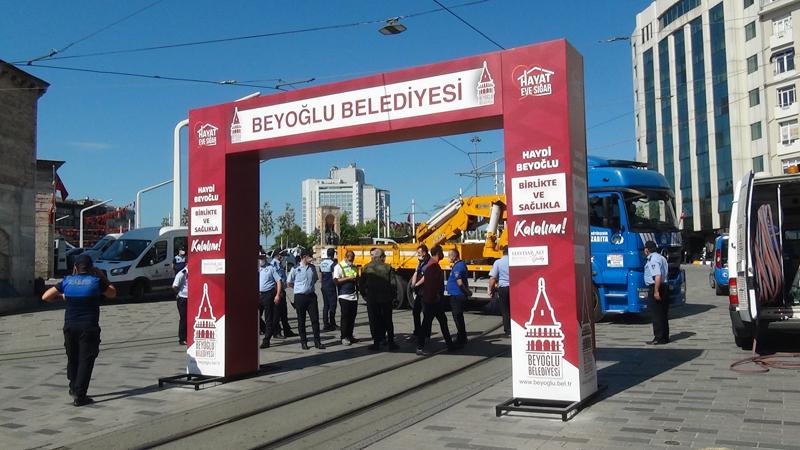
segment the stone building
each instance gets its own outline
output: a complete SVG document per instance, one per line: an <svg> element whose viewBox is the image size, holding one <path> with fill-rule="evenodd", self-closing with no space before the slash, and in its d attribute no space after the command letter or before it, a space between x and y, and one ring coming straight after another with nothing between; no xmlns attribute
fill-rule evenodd
<svg viewBox="0 0 800 450"><path fill-rule="evenodd" d="M0 165L0 298L28 295L33 292L34 282L35 227L35 189L37 122L38 100L46 91L50 84L0 60L0 157L3 161Z"/></svg>

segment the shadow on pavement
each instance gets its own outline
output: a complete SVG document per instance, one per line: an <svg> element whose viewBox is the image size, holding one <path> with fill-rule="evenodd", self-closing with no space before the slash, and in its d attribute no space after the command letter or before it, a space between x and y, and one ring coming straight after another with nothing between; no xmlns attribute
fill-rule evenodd
<svg viewBox="0 0 800 450"><path fill-rule="evenodd" d="M598 383L608 387L599 400L610 397L642 383L701 356L704 350L693 349L665 348L660 346L656 348L633 348L629 347L597 348L597 361L613 362L613 364L598 370Z"/></svg>
<svg viewBox="0 0 800 450"><path fill-rule="evenodd" d="M120 391L90 395L95 399L95 403L100 403L118 400L128 397L134 397L160 391L158 384Z"/></svg>

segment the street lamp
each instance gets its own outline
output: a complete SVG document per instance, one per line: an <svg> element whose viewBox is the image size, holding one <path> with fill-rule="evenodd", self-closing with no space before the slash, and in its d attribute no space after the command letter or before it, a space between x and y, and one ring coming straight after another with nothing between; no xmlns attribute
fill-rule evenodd
<svg viewBox="0 0 800 450"><path fill-rule="evenodd" d="M605 38L607 39L596 41L599 43L610 43L620 41L630 41L632 37L628 36L612 36L612 37Z"/></svg>
<svg viewBox="0 0 800 450"><path fill-rule="evenodd" d="M83 248L84 244L83 235L84 212L89 210L101 206L113 200L109 199L104 201L85 208L80 211L80 215L79 238L79 248Z"/></svg>
<svg viewBox="0 0 800 450"><path fill-rule="evenodd" d="M386 21L386 25L378 30L381 34L388 35L394 35L399 34L403 32L407 29L403 24L399 23L400 17L394 17L396 18L391 18Z"/></svg>
<svg viewBox="0 0 800 450"><path fill-rule="evenodd" d="M173 182L173 180L166 180L166 181L159 183L155 185L144 188L138 191L136 195L135 208L135 227L136 229L140 228L140 197L142 193L152 190L167 184ZM180 217L180 215L173 215L173 220L172 225L175 226L175 217ZM180 221L177 222L180 224Z"/></svg>

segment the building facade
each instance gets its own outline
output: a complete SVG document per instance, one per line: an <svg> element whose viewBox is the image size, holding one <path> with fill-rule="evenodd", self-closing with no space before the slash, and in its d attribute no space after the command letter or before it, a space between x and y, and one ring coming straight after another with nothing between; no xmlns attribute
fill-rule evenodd
<svg viewBox="0 0 800 450"><path fill-rule="evenodd" d="M361 224L379 217L389 217L389 192L366 184L364 171L353 164L343 168L332 167L327 179L307 179L302 181L302 227L305 232L311 234L320 226L318 222L318 209L325 206L338 207L343 214L347 214L348 219L351 224Z"/></svg>
<svg viewBox="0 0 800 450"><path fill-rule="evenodd" d="M37 130L38 100L47 91L48 83L0 60L0 154L2 158L0 165L0 298L30 295L34 290L35 244L35 225Z"/></svg>
<svg viewBox="0 0 800 450"><path fill-rule="evenodd" d="M666 176L676 195L676 209L682 218L680 227L691 241L708 241L715 231L728 229L735 182L748 170L765 171L777 174L785 172L800 159L800 148L795 84L798 77L794 63L793 18L800 7L800 0L657 0L636 16L636 28L631 36L633 65L635 121L637 139L636 158Z"/></svg>

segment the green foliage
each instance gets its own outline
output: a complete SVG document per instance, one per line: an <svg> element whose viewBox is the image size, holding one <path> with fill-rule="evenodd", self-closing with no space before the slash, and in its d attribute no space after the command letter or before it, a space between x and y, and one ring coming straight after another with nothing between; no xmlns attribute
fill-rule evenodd
<svg viewBox="0 0 800 450"><path fill-rule="evenodd" d="M274 227L273 213L270 206L269 201L265 201L259 213L259 217L260 233L265 237L265 243L268 236L272 234Z"/></svg>

